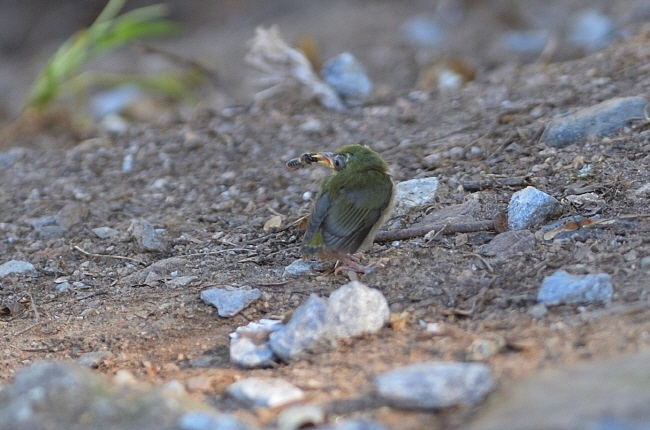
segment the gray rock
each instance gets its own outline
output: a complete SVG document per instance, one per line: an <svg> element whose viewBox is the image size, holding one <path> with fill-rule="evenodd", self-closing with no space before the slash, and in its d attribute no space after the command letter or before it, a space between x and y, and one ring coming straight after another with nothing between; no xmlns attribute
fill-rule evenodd
<svg viewBox="0 0 650 430"><path fill-rule="evenodd" d="M321 72L321 76L339 95L347 106L357 106L362 104L370 98L372 91L372 83L363 67L356 59L353 55L348 52L344 52L324 63Z"/></svg>
<svg viewBox="0 0 650 430"><path fill-rule="evenodd" d="M207 405L197 405L196 400L179 394L170 397L162 390L139 383L119 385L110 382L88 369L68 363L39 362L19 370L12 384L4 388L0 397L0 429L27 430L65 429L79 430L83 429L104 430L131 429L154 430L178 430L177 423L184 414L195 412L197 407L208 414L211 410ZM215 410L213 415L218 416Z"/></svg>
<svg viewBox="0 0 650 430"><path fill-rule="evenodd" d="M167 252L169 249L169 244L157 234L152 225L147 221L143 219L133 220L128 230L136 241L143 251L152 252Z"/></svg>
<svg viewBox="0 0 650 430"><path fill-rule="evenodd" d="M69 202L62 207L57 213L56 218L56 224L64 227L69 228L84 221L88 218L90 212L88 208L84 205L78 202Z"/></svg>
<svg viewBox="0 0 650 430"><path fill-rule="evenodd" d="M548 309L544 303L537 303L529 308L526 312L526 313L534 318L540 319L541 318L548 314Z"/></svg>
<svg viewBox="0 0 650 430"><path fill-rule="evenodd" d="M206 303L215 306L218 310L218 314L222 317L232 317L236 315L242 310L261 297L261 291L257 289L250 289L230 287L224 288L214 288L202 291L200 295L201 299Z"/></svg>
<svg viewBox="0 0 650 430"><path fill-rule="evenodd" d="M497 45L509 52L516 54L528 56L539 55L544 49L547 46L550 35L549 30L527 30L525 31L517 30L505 32L498 40Z"/></svg>
<svg viewBox="0 0 650 430"><path fill-rule="evenodd" d="M71 285L69 282L65 281L64 282L58 283L57 283L55 287L58 292L62 293L67 291L70 289Z"/></svg>
<svg viewBox="0 0 650 430"><path fill-rule="evenodd" d="M124 277L120 280L120 284L129 286L140 285L148 285L151 283L155 284L159 280L165 279L171 276L171 273L177 271L181 270L189 264L188 260L178 257L172 257L166 259L160 260L154 263L150 266Z"/></svg>
<svg viewBox="0 0 650 430"><path fill-rule="evenodd" d="M613 287L610 274L572 275L563 270L559 270L552 275L545 278L538 293L537 300L542 303L548 306L563 304L574 304L598 302L603 302L611 299L613 295Z"/></svg>
<svg viewBox="0 0 650 430"><path fill-rule="evenodd" d="M100 129L105 131L110 134L118 136L124 134L128 129L129 124L128 121L118 114L112 113L102 118L98 125ZM132 156L133 155L129 154L131 161L131 168L132 166Z"/></svg>
<svg viewBox="0 0 650 430"><path fill-rule="evenodd" d="M510 230L499 234L492 239L489 243L481 247L480 254L492 257L498 260L505 260L517 255L526 254L532 252L535 248L536 239L533 233L528 230Z"/></svg>
<svg viewBox="0 0 650 430"><path fill-rule="evenodd" d="M296 309L287 325L270 335L269 345L276 355L286 362L294 361L300 358L306 351L314 349L322 342L326 341L327 333L327 303L324 299L312 294L307 301Z"/></svg>
<svg viewBox="0 0 650 430"><path fill-rule="evenodd" d="M58 238L64 236L68 229L68 228L63 226L57 225L49 225L41 227L35 229L38 238L43 239L49 239Z"/></svg>
<svg viewBox="0 0 650 430"><path fill-rule="evenodd" d="M644 118L644 108L648 102L642 97L626 97L624 98L614 98L581 110L569 116L553 119L546 128L540 140L544 144L554 147L561 148L584 140L588 135L609 136L628 125L631 118Z"/></svg>
<svg viewBox="0 0 650 430"><path fill-rule="evenodd" d="M380 291L371 288L357 281L352 281L331 293L327 305L327 316L328 332L336 338L345 338L374 333L378 331L389 321L390 313L387 300Z"/></svg>
<svg viewBox="0 0 650 430"><path fill-rule="evenodd" d="M271 367L276 363L274 354L267 342L258 343L255 339L247 337L237 337L230 340L230 362L243 368L266 368Z"/></svg>
<svg viewBox="0 0 650 430"><path fill-rule="evenodd" d="M132 84L126 84L104 91L92 96L89 104L94 117L100 119L110 114L118 114L123 111L129 106L144 98L143 91L138 87Z"/></svg>
<svg viewBox="0 0 650 430"><path fill-rule="evenodd" d="M32 228L37 229L41 227L53 225L55 225L57 221L56 216L44 216L46 217L42 217L34 219L29 220L29 223Z"/></svg>
<svg viewBox="0 0 650 430"><path fill-rule="evenodd" d="M606 15L600 13L598 10L589 8L581 10L576 14L568 35L568 41L577 46L583 48L589 52L603 48L608 44L613 41L615 35L614 31L615 27L611 18Z"/></svg>
<svg viewBox="0 0 650 430"><path fill-rule="evenodd" d="M171 279L166 279L165 281L165 285L170 288L173 289L180 286L185 286L189 284L198 278L197 276L179 276Z"/></svg>
<svg viewBox="0 0 650 430"><path fill-rule="evenodd" d="M209 413L201 411L187 413L181 416L178 421L178 427L182 430L248 430L252 428L250 427L230 415Z"/></svg>
<svg viewBox="0 0 650 430"><path fill-rule="evenodd" d="M14 164L15 161L14 157L10 154L4 152L0 152L0 169L8 168L9 167Z"/></svg>
<svg viewBox="0 0 650 430"><path fill-rule="evenodd" d="M375 378L375 383L379 396L395 407L409 409L439 409L459 405L472 405L483 399L493 388L494 384L489 367L481 363L429 362L406 366L381 374Z"/></svg>
<svg viewBox="0 0 650 430"><path fill-rule="evenodd" d="M248 405L260 407L276 407L304 399L304 392L288 382L281 379L273 378L262 378L252 377L237 381L229 386L225 391L232 397Z"/></svg>
<svg viewBox="0 0 650 430"><path fill-rule="evenodd" d="M100 227L96 228L93 228L92 230L94 234L98 237L102 239L109 239L119 234L119 231L109 227Z"/></svg>
<svg viewBox="0 0 650 430"><path fill-rule="evenodd" d="M308 133L320 133L324 130L324 126L322 121L316 118L311 118L304 122L300 125L300 129Z"/></svg>
<svg viewBox="0 0 650 430"><path fill-rule="evenodd" d="M648 268L650 265L650 256L644 256L646 257L642 257L639 263L641 268Z"/></svg>
<svg viewBox="0 0 650 430"><path fill-rule="evenodd" d="M446 32L436 19L435 14L420 14L410 18L401 25L399 31L401 39L407 44L419 47L435 47L439 45L445 40Z"/></svg>
<svg viewBox="0 0 650 430"><path fill-rule="evenodd" d="M126 173L130 172L133 170L134 164L134 155L129 153L124 156L122 164L122 171Z"/></svg>
<svg viewBox="0 0 650 430"><path fill-rule="evenodd" d="M431 204L434 200L438 189L439 183L437 178L430 177L428 178L414 179L401 182L396 185L395 206L391 217L397 217L406 215L415 209Z"/></svg>
<svg viewBox="0 0 650 430"><path fill-rule="evenodd" d="M276 320L262 319L258 322L252 322L245 326L239 327L234 332L230 334L230 362L244 368L260 368L271 367L276 363L275 356L268 343L269 335L283 327L280 321Z"/></svg>
<svg viewBox="0 0 650 430"><path fill-rule="evenodd" d="M83 367L96 368L102 363L102 361L114 355L109 351L94 351L88 353L82 354L77 360L77 364Z"/></svg>
<svg viewBox="0 0 650 430"><path fill-rule="evenodd" d="M314 261L302 260L304 259L299 259L294 261L289 265L285 267L283 276L289 275L294 276L299 276L309 272L318 266L318 262Z"/></svg>
<svg viewBox="0 0 650 430"><path fill-rule="evenodd" d="M529 186L524 189L514 193L511 198L508 208L508 225L509 229L514 230L524 229L533 227L543 222L553 215L558 213L561 209L561 205L558 200L547 194L531 186Z"/></svg>
<svg viewBox="0 0 650 430"><path fill-rule="evenodd" d="M650 428L650 384L646 383L650 378L650 352L621 356L610 360L587 363L583 362L569 367L543 370L531 376L512 380L500 387L491 400L473 422L462 427L469 430L499 430L506 429L529 430L640 430Z"/></svg>
<svg viewBox="0 0 650 430"><path fill-rule="evenodd" d="M0 266L0 277L4 277L13 274L31 274L36 273L35 267L31 263L23 261L11 260L1 265Z"/></svg>

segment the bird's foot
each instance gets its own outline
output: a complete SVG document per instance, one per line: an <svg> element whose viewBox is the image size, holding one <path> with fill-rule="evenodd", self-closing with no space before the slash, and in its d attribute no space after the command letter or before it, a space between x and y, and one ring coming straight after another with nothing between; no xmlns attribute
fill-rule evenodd
<svg viewBox="0 0 650 430"><path fill-rule="evenodd" d="M359 260L359 259L352 255L342 255L342 254L335 255L338 261L334 273L337 274L343 272L347 275L354 274L355 279L357 274L370 274L377 268L384 268L385 259L378 260L366 266L362 265Z"/></svg>

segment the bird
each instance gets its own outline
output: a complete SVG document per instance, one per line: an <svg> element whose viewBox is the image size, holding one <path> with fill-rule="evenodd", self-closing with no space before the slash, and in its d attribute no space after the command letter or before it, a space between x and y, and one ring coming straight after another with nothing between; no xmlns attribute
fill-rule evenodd
<svg viewBox="0 0 650 430"><path fill-rule="evenodd" d="M293 159L286 166L293 169L314 163L325 165L333 170L333 174L322 181L308 220L301 247L302 258L309 258L316 253L321 259L334 258L343 265L336 270L352 270L359 273L370 273L374 267L365 267L351 254L368 249L372 244L377 232L392 211L395 193L394 184L388 170L388 166L378 153L367 146L359 144L353 144L340 147L336 152L321 152L313 154L303 154L300 159Z"/></svg>

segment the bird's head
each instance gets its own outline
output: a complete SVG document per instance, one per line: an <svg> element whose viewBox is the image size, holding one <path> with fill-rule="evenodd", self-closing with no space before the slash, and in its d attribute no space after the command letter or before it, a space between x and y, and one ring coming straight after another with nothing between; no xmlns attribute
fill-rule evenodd
<svg viewBox="0 0 650 430"><path fill-rule="evenodd" d="M343 171L354 173L359 173L374 170L384 173L388 173L388 167L385 161L374 151L366 146L358 144L353 144L341 147L335 152L320 152L313 155L313 159L319 164L325 165L337 172Z"/></svg>

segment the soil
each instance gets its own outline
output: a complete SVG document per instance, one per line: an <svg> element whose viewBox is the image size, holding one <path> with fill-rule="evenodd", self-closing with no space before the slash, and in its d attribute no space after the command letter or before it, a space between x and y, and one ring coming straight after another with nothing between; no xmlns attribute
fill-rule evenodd
<svg viewBox="0 0 650 430"><path fill-rule="evenodd" d="M611 138L594 138L559 150L539 144L540 131L552 118L619 96L644 95L649 85L650 29L638 26L630 38L583 58L561 63L510 64L480 71L476 79L460 89L413 91L415 73L404 61L377 81L381 91L367 107L345 113L333 113L292 93L257 106L243 105L218 110L204 106L165 117L165 121L132 124L122 136L94 130L76 141L67 134L18 135L5 145L14 163L0 169L0 254L3 260L27 260L36 266L37 276L9 276L0 281L1 316L0 381L8 384L17 370L35 360L73 360L90 351L112 352L96 370L109 376L124 368L143 381L159 384L176 379L209 403L257 424L270 423L278 411L237 409L222 393L230 383L248 376L279 376L306 391L308 401L328 405L341 416L369 416L395 429L456 428L468 422L481 406L430 413L397 410L362 401L373 393L373 375L405 364L434 360L465 360L473 340L505 338L507 348L486 359L499 383L567 363L586 362L646 348L650 342L649 269L645 257L650 255L649 221L624 215L646 215L650 162L647 124L641 118ZM271 369L243 370L229 365L229 332L259 318L286 317L311 294L326 296L349 280L325 263L322 271L299 277L283 276L284 268L299 257L301 234L297 221L312 205L302 194L316 191L325 169L311 168L290 172L283 163L306 151L333 150L352 141L371 145L388 163L395 181L435 176L442 186L435 204L410 215L402 222L410 226L432 212L472 201L479 202L473 219L490 219L506 209L516 187L498 186L471 193L462 189L463 181L497 177L526 177L528 183L563 202L563 215L601 216L618 220L564 239L538 240L531 251L503 259L482 257L476 253L495 236L495 232L477 232L373 245L363 260L387 259L386 266L359 279L385 294L395 318L402 320L372 336L340 342L337 350L311 354L299 362ZM542 280L561 268L575 274L610 273L616 291L612 303L553 307L543 316L530 315ZM199 298L202 289L224 285L259 287L264 296L237 316L225 320ZM147 219L170 245L169 252L144 252L127 232L133 219ZM132 275L152 264L171 257L166 277L134 283ZM68 230L59 237L34 226L34 221L57 215ZM587 191L599 198L583 206L566 198ZM264 223L277 214L284 220L278 232L264 232ZM108 226L121 232L113 238L101 239L90 229ZM383 46L398 59L407 54L397 45ZM390 80L402 67L411 71L409 78ZM177 276L194 276L187 286L171 282ZM316 118L323 127L307 130L300 126ZM407 13L391 18L387 11L381 18L399 24ZM424 330L425 323L440 323L439 333ZM197 367L197 357L209 357L209 367ZM396 8L391 3L371 2L375 8ZM132 170L122 168L126 156L133 157ZM71 283L67 292L56 289L63 281ZM358 34L357 46L371 41ZM345 16L344 3L337 13Z"/></svg>

